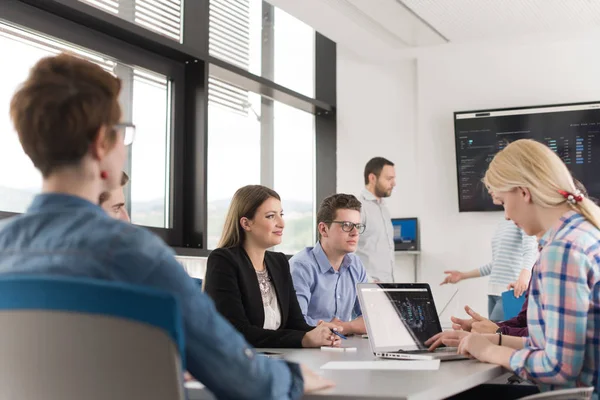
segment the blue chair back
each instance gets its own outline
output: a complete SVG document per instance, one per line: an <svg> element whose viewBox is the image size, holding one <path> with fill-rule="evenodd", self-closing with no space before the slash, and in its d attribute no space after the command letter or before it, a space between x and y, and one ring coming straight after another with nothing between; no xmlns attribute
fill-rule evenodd
<svg viewBox="0 0 600 400"><path fill-rule="evenodd" d="M185 367L185 348L182 318L178 302L174 295L151 288L118 282L75 277L42 276L34 275L6 275L0 277L0 310L51 310L106 315L141 322L161 329L166 332L178 348L183 369Z"/></svg>

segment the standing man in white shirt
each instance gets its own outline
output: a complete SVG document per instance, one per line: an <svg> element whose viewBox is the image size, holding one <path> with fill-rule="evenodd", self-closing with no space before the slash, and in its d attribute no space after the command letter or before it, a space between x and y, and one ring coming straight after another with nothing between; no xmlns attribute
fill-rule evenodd
<svg viewBox="0 0 600 400"><path fill-rule="evenodd" d="M393 272L394 266L394 250L393 229L390 214L383 198L390 196L395 185L395 170L392 162L382 157L375 157L366 164L364 174L365 188L358 197L362 204L362 223L366 225L366 229L361 236L356 253L360 258L366 270L370 281L377 282L394 282Z"/></svg>

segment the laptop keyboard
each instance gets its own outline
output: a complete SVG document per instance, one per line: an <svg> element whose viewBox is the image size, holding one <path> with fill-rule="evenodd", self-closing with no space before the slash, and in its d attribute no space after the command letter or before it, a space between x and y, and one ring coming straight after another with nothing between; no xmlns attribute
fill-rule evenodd
<svg viewBox="0 0 600 400"><path fill-rule="evenodd" d="M457 348L447 347L442 347L434 350L435 353L445 353L450 352L455 353L457 352Z"/></svg>
<svg viewBox="0 0 600 400"><path fill-rule="evenodd" d="M434 350L433 353L455 353L457 352L457 348L455 347L441 347ZM416 354L423 353L432 353L428 350L414 350L410 351L406 351L405 353L412 353Z"/></svg>

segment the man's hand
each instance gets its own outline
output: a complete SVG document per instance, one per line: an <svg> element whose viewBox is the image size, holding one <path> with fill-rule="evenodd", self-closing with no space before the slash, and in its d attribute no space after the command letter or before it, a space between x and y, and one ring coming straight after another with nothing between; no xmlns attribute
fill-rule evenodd
<svg viewBox="0 0 600 400"><path fill-rule="evenodd" d="M361 316L356 319L352 321L344 322L336 317L334 317L331 321L332 324L342 327L345 335L364 334L366 333L366 328L363 317Z"/></svg>
<svg viewBox="0 0 600 400"><path fill-rule="evenodd" d="M335 383L318 375L307 367L301 364L300 366L304 382L304 393L308 393L324 389L330 388L335 386Z"/></svg>
<svg viewBox="0 0 600 400"><path fill-rule="evenodd" d="M322 320L319 320L317 323L317 327L321 326L322 325L327 327L340 333L347 333L344 329L343 327L336 323L331 322L327 322Z"/></svg>

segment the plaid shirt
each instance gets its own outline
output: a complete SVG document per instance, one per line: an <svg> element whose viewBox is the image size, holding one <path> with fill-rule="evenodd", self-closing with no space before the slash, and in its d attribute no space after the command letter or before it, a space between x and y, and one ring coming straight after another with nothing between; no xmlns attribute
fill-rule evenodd
<svg viewBox="0 0 600 400"><path fill-rule="evenodd" d="M559 222L544 235L540 242L543 248L532 277L527 317L530 337L524 339L524 348L514 352L510 360L511 368L520 376L538 383L541 391L584 386L593 386L597 389L593 398L598 400L598 377L600 358L600 291L594 287L600 282L600 231L580 214L570 211L562 216Z"/></svg>

